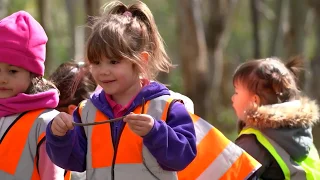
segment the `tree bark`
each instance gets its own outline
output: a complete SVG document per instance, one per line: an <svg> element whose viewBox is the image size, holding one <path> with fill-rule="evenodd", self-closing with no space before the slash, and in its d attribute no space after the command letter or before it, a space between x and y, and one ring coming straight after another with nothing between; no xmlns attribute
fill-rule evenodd
<svg viewBox="0 0 320 180"><path fill-rule="evenodd" d="M205 108L206 96L208 89L208 63L207 52L204 29L203 23L201 17L201 11L200 7L199 0L178 0L179 5L177 10L178 24L179 54L181 59L183 79L185 94L193 100L195 107L195 113L203 117L206 115Z"/></svg>
<svg viewBox="0 0 320 180"><path fill-rule="evenodd" d="M290 0L289 3L289 27L288 31L286 35L285 45L287 48L287 57L299 55L303 55L304 53L304 48L305 26L307 11L306 2L299 0Z"/></svg>
<svg viewBox="0 0 320 180"><path fill-rule="evenodd" d="M48 41L46 47L46 55L45 66L46 68L45 75L51 74L52 68L49 68L53 66L53 59L51 51L52 49L51 40L50 42L51 36L51 28L49 24L51 24L52 20L50 16L50 1L48 0L37 0L38 9L39 13L39 23L41 24L45 31L48 37Z"/></svg>
<svg viewBox="0 0 320 180"><path fill-rule="evenodd" d="M277 56L277 49L281 48L279 47L280 41L279 41L281 34L281 27L283 15L283 8L284 0L276 0L278 1L273 1L273 7L275 15L274 18L273 22L271 26L272 26L270 35L271 35L269 39L270 39L270 41L268 51L268 56Z"/></svg>
<svg viewBox="0 0 320 180"><path fill-rule="evenodd" d="M221 98L220 93L223 75L224 64L223 61L223 51L227 37L227 26L230 24L233 10L238 1L236 0L207 0L206 8L209 13L208 15L209 17L206 24L206 41L208 49L209 67L210 71L208 73L209 78L208 87L209 87L206 96L207 97L205 102L206 106L206 117L210 117L210 119L217 119L218 113L221 109Z"/></svg>
<svg viewBox="0 0 320 180"><path fill-rule="evenodd" d="M320 82L319 78L311 78L311 87L312 91L311 92L311 97L316 99L317 103L320 104L320 93L319 95L320 87ZM318 56L313 59L311 63L311 73L312 77L320 77L320 56L318 53ZM318 123L318 124L314 126L312 133L313 131L313 134L314 142L317 148L320 150L320 123ZM317 39L320 39L320 35L316 35L318 36ZM319 43L317 43L317 48L319 48ZM320 33L319 29L317 32ZM317 23L318 25L319 27L319 23Z"/></svg>
<svg viewBox="0 0 320 180"><path fill-rule="evenodd" d="M73 59L76 57L75 54L75 8L74 4L76 3L76 0L65 0L65 2L67 13L69 23L68 24L69 31L69 35L71 39L71 41L69 49L69 56L72 60Z"/></svg>
<svg viewBox="0 0 320 180"><path fill-rule="evenodd" d="M92 23L92 18L90 17L98 16L100 14L100 10L101 6L100 0L85 0L85 8L87 16L86 19L86 23L90 26ZM91 30L88 26L85 31L85 34L86 40L87 38L90 34L91 32Z"/></svg>
<svg viewBox="0 0 320 180"><path fill-rule="evenodd" d="M259 29L259 16L258 7L260 2L258 1L260 0L252 0L250 1L251 11L251 19L252 23L253 37L253 44L254 54L254 58L257 59L261 57L260 42Z"/></svg>
<svg viewBox="0 0 320 180"><path fill-rule="evenodd" d="M289 27L288 32L286 32L285 38L284 45L286 48L286 54L287 58L294 56L300 56L305 57L304 51L305 35L305 27L307 11L307 4L305 1L297 0L290 0L289 3ZM304 90L306 75L303 71L298 79L300 79L299 83L299 87ZM304 66L308 68L308 61L304 61Z"/></svg>
<svg viewBox="0 0 320 180"><path fill-rule="evenodd" d="M319 20L320 16L320 1L316 0L309 0L308 2L310 7L312 8L315 16L314 21L315 32L316 38L315 52L314 57L311 62L311 77L314 77L309 79L311 80L310 86L311 84L310 91L311 96L317 100L318 104L320 104L320 93L319 95L320 89L320 79L316 77L320 77L320 24L318 20ZM318 150L320 150L320 123L313 128L313 132L314 142Z"/></svg>

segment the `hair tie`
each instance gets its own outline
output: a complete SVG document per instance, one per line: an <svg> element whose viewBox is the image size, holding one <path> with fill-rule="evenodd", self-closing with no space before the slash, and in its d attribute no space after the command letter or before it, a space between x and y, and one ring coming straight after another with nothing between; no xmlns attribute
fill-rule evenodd
<svg viewBox="0 0 320 180"><path fill-rule="evenodd" d="M132 13L129 11L125 11L122 15L130 17L132 17Z"/></svg>

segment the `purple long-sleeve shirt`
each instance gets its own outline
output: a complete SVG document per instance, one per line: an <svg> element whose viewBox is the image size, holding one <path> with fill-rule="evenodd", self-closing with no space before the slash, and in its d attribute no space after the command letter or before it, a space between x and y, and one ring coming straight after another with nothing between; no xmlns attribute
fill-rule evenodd
<svg viewBox="0 0 320 180"><path fill-rule="evenodd" d="M143 143L157 160L161 167L166 170L174 171L178 171L183 169L192 162L196 155L196 139L194 127L192 120L183 104L176 102L170 108L166 123L161 120L156 120L152 129L147 135L143 137ZM59 166L63 168L81 172L86 170L86 164L87 142L83 127L77 126L72 130L68 131L65 136L59 137L52 134L51 129L51 122L47 128L47 147L47 152L52 161ZM168 89L163 85L156 82L153 82L143 88L133 101L125 114L129 114L133 110L142 103L142 97L146 100L150 100L163 95L169 95L170 93ZM110 118L114 118L112 109L106 99L106 94L103 91L94 93L90 99L97 109ZM115 141L120 135L120 130L124 127L125 123L122 121L111 124L113 130L112 137ZM75 122L81 122L80 116L77 110L76 110L73 115Z"/></svg>

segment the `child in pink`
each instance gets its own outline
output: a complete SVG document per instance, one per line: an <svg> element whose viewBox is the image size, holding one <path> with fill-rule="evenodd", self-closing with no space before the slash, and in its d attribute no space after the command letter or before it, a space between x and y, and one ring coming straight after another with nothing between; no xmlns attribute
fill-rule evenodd
<svg viewBox="0 0 320 180"><path fill-rule="evenodd" d="M45 68L44 66L47 38L45 31L37 21L29 14L23 11L19 11L5 18L0 21L0 175L1 179L46 179L55 180L64 179L65 170L53 164L46 153L45 130L48 123L58 112L52 108L57 107L59 94L57 90L53 84L43 78Z"/></svg>

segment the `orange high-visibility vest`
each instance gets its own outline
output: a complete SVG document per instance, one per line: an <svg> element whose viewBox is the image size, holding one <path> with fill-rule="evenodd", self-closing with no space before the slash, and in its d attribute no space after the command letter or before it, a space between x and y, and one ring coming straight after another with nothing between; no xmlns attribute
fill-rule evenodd
<svg viewBox="0 0 320 180"><path fill-rule="evenodd" d="M240 180L249 178L255 171L261 167L261 164L252 157L238 146L225 137L221 132L206 121L196 115L190 113L192 119L195 126L196 135L197 139L197 155L195 159L183 170L178 173L179 180L192 180L196 179L201 180L213 179L228 180Z"/></svg>
<svg viewBox="0 0 320 180"><path fill-rule="evenodd" d="M118 148L117 149L116 158L114 158L115 152L112 141L110 124L106 124L84 127L87 137L88 142L87 157L87 179L109 179L113 176L116 180L129 179L133 180L137 179L177 179L181 180L208 179L246 179L261 166L257 161L225 137L222 133L205 121L197 116L190 113L195 126L197 141L197 156L193 161L185 170L178 172L165 171L158 165L157 161L143 144L143 138L133 133L126 125L122 132ZM145 114L149 114L156 119L166 120L169 108L173 98L169 96L162 96L147 102L145 106ZM97 122L109 119L101 111L97 110L90 100L86 100L80 104L79 109L80 116L83 123ZM133 111L139 114L141 111L141 105Z"/></svg>
<svg viewBox="0 0 320 180"><path fill-rule="evenodd" d="M45 140L45 132L47 123L55 116L58 112L54 110L49 110L42 109L38 110L32 111L26 113L22 113L10 126L5 133L1 139L0 144L0 179L11 180L19 179L34 180L40 180L38 168L38 161L39 155L38 149ZM43 117L39 117L45 112L50 114L50 116L46 122ZM65 180L70 179L70 172L65 173Z"/></svg>

